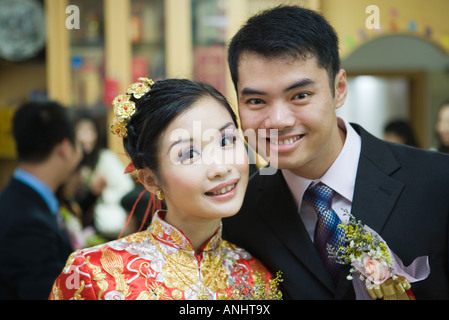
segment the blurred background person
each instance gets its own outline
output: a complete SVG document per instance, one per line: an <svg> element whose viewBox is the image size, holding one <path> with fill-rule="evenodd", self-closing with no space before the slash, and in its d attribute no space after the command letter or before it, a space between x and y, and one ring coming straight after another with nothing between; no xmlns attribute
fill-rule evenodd
<svg viewBox="0 0 449 320"><path fill-rule="evenodd" d="M56 192L56 196L59 202L59 212L61 215L64 225L64 227L69 237L72 248L76 250L101 244L107 241L105 238L98 234L94 227L91 225L83 226L83 219L84 215L83 206L87 205L89 209L94 203L97 197L93 192L90 192L84 201L78 202L75 196L81 182L80 170L78 168Z"/></svg>
<svg viewBox="0 0 449 320"><path fill-rule="evenodd" d="M445 101L440 107L438 111L438 116L436 125L436 129L438 142L437 151L445 153L449 153L449 101Z"/></svg>
<svg viewBox="0 0 449 320"><path fill-rule="evenodd" d="M418 147L418 143L412 127L407 121L403 120L393 120L386 125L384 129L384 140L391 142L409 145L409 146Z"/></svg>
<svg viewBox="0 0 449 320"><path fill-rule="evenodd" d="M79 164L81 152L77 144L73 125L64 107L54 102L33 102L23 104L13 116L12 129L18 157L18 166L8 184L0 195L0 299L47 299L53 282L64 266L67 258L72 250L67 234L64 230L59 212L59 205L55 192L70 176Z"/></svg>
<svg viewBox="0 0 449 320"><path fill-rule="evenodd" d="M87 111L81 111L77 118L76 127L76 135L81 144L83 153L83 158L79 169L81 182L76 194L76 198L84 213L83 222L84 227L91 225L95 228L100 235L108 240L116 239L119 235L126 221L127 215L125 209L121 206L120 202L123 196L132 190L135 186L133 179L125 173L125 166L114 152L106 148L100 133L106 130L100 130L94 116Z"/></svg>

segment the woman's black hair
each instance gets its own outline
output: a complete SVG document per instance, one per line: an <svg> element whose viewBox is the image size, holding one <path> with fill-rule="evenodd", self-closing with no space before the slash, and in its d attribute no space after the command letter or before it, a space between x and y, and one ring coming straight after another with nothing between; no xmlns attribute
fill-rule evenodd
<svg viewBox="0 0 449 320"><path fill-rule="evenodd" d="M233 36L228 49L228 61L231 75L236 91L238 82L238 65L241 55L246 52L257 54L270 59L287 55L296 58L306 59L315 56L319 66L327 71L332 92L334 95L334 80L340 68L340 61L338 47L338 36L330 24L318 12L296 6L280 6L263 12L250 18L244 26Z"/></svg>
<svg viewBox="0 0 449 320"><path fill-rule="evenodd" d="M128 136L123 140L125 149L131 159L136 169L148 168L157 173L159 168L158 153L159 155L159 141L161 136L172 121L186 111L194 104L201 99L207 97L214 98L228 110L237 127L236 115L224 96L218 91L210 85L204 83L183 79L168 79L155 82L150 91L139 99L131 98L136 104L136 111L127 124Z"/></svg>
<svg viewBox="0 0 449 320"><path fill-rule="evenodd" d="M80 162L79 167L85 166L94 170L99 160L100 151L106 147L106 137L104 133L106 130L105 125L106 121L105 116L101 111L92 110L85 108L73 110L74 116L75 128L80 122L85 121L89 121L94 126L97 136L97 138L93 149L89 154L83 149L83 156Z"/></svg>

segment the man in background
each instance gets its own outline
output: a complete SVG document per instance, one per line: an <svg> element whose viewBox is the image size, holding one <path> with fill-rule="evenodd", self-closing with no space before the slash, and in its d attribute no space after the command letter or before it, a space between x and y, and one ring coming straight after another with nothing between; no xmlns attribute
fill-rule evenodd
<svg viewBox="0 0 449 320"><path fill-rule="evenodd" d="M79 164L81 153L76 143L74 128L64 107L54 102L28 102L19 107L14 116L12 127L19 164L8 184L0 194L0 299L47 299L54 281L63 268L68 257L72 250L67 235L62 227L62 222L58 212L59 204L54 192L69 178Z"/></svg>

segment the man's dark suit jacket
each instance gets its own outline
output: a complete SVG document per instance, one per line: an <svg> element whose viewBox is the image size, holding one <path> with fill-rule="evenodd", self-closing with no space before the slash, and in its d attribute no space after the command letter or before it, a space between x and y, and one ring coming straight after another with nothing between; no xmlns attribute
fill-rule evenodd
<svg viewBox="0 0 449 320"><path fill-rule="evenodd" d="M40 195L28 186L13 178L0 195L0 299L48 299L54 281L62 270L68 257L72 251L67 235L59 227L55 215L50 210Z"/></svg>
<svg viewBox="0 0 449 320"><path fill-rule="evenodd" d="M449 242L448 238L449 218L449 156L442 154L384 142L371 135L358 125L352 125L361 137L362 147L358 168L352 206L352 214L380 234L392 250L407 267L418 256L429 256L430 274L427 279L412 284L412 290L417 299L449 299ZM341 274L339 282L335 285L326 271L307 233L289 189L280 170L273 175L255 175L250 181L242 209L236 216L224 219L224 238L246 249L261 260L273 272L282 270L284 281L281 286L285 299L351 299L355 297L351 282L345 279L349 268L345 268Z"/></svg>

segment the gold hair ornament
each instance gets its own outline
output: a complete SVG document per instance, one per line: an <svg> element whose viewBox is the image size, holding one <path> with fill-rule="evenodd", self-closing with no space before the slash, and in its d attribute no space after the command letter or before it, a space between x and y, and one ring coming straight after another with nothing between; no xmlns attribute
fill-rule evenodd
<svg viewBox="0 0 449 320"><path fill-rule="evenodd" d="M153 80L144 77L140 77L137 82L130 85L127 90L125 94L118 95L112 102L115 117L110 127L111 132L116 135L123 138L127 137L127 122L136 111L136 107L135 102L130 100L132 95L135 99L139 99L152 89L151 88L154 84Z"/></svg>

